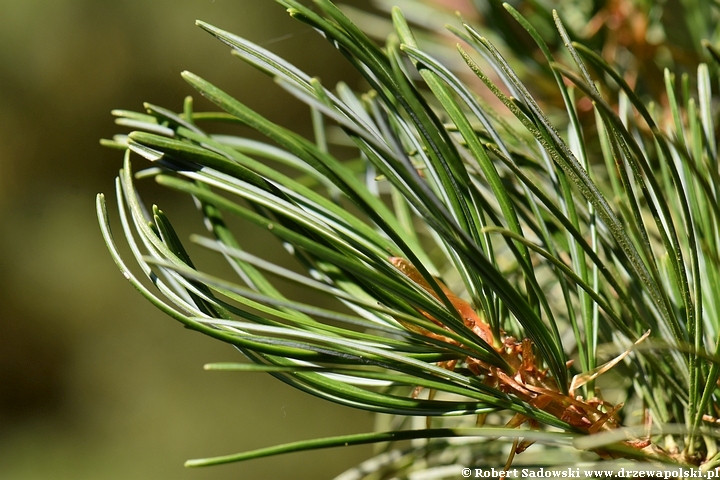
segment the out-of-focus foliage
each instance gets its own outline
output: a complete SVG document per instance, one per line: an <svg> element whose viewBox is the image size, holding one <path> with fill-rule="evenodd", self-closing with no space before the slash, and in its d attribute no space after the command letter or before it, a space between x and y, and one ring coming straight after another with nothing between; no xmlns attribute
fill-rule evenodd
<svg viewBox="0 0 720 480"><path fill-rule="evenodd" d="M203 372L203 362L236 358L233 349L169 326L167 319L138 300L110 261L92 216L94 193L109 189L118 167L115 156L98 144L98 139L115 133L107 113L114 108L141 108L145 100L179 107L182 97L191 91L178 74L187 67L202 71L243 91L252 104L277 121L309 133L307 108L283 100L283 90L268 88L262 75L236 61L193 24L198 17L247 33L257 42L299 59L305 68L332 82L343 79L355 85L357 77L330 46L309 28L294 22L272 2L221 0L96 1L92 0L0 0L0 309L0 479L228 479L227 470L188 472L181 463L205 444L208 454L244 443L246 429L263 436L262 444L370 428L372 417L321 404L259 374L237 382L231 377ZM321 453L300 465L291 458L262 461L242 469L248 479L274 478L291 470L296 478L328 478L364 457L361 451L348 449L329 459ZM263 424L217 417L217 411L245 411L254 419L264 415ZM190 223L195 219L194 207L178 205L173 212ZM158 198L170 199L166 192L158 191Z"/></svg>

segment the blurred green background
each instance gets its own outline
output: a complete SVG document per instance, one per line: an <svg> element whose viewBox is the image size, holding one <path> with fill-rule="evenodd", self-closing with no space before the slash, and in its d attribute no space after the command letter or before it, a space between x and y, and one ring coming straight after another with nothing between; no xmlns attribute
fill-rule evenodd
<svg viewBox="0 0 720 480"><path fill-rule="evenodd" d="M0 479L204 479L227 478L260 479L328 479L369 456L370 449L359 447L290 455L229 466L190 470L181 466L185 459L242 451L301 439L371 430L373 415L329 404L300 393L263 374L203 372L202 364L215 361L242 361L241 355L226 345L185 330L145 302L120 275L103 245L94 214L95 193L113 194L113 182L123 154L99 147L98 139L122 132L109 114L114 107L141 111L143 100L180 111L184 95L195 93L178 75L185 68L204 77L277 122L310 136L308 110L286 96L271 80L230 56L229 49L193 25L199 18L250 39L287 58L331 86L341 79L357 87L357 75L331 46L308 27L289 18L283 8L268 0L128 0L116 1L78 0L0 0L0 319ZM203 230L189 201L150 187L150 200L171 211L171 220L184 232Z"/></svg>

